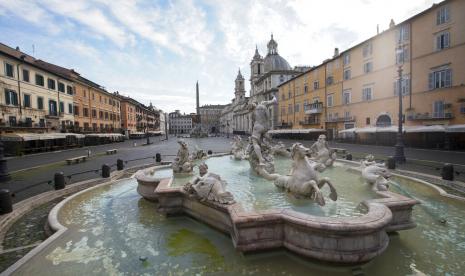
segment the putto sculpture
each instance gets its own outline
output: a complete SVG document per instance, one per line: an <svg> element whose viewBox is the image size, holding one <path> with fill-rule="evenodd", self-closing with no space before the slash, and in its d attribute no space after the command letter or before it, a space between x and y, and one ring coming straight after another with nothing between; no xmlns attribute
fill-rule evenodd
<svg viewBox="0 0 465 276"><path fill-rule="evenodd" d="M316 201L319 205L324 206L325 204L325 200L320 189L326 184L330 187L330 193L329 197L335 202L337 199L337 192L335 188L327 177L319 178L318 173L319 167L323 166L323 165L314 161L309 159L310 149L305 147L299 143L295 143L291 148L291 155L293 162L289 175L269 174L263 169L260 174L269 180L272 180L277 187L283 188L287 191L297 196L309 197Z"/></svg>
<svg viewBox="0 0 465 276"><path fill-rule="evenodd" d="M207 158L208 155L207 154L203 149L200 149L196 144L194 153L193 151L190 157L191 160L201 160Z"/></svg>
<svg viewBox="0 0 465 276"><path fill-rule="evenodd" d="M208 167L205 163L201 163L198 167L199 167L199 176L194 177L193 179L184 185L184 190L193 197L197 197L201 201L212 201L217 202L223 204L230 204L235 203L233 195L229 192L225 190L226 185L227 185L226 181L222 180L220 176L216 174L208 172Z"/></svg>
<svg viewBox="0 0 465 276"><path fill-rule="evenodd" d="M382 191L387 191L389 187L389 180L388 180L391 175L389 171L384 164L376 162L374 156L370 154L366 156L364 160L361 161L362 176L368 184L373 185L373 190Z"/></svg>
<svg viewBox="0 0 465 276"><path fill-rule="evenodd" d="M330 149L326 140L326 136L322 134L318 138L318 139L310 148L312 159L319 163L324 165L320 167L320 171L324 170L327 166L328 167L332 166L337 157L336 153Z"/></svg>
<svg viewBox="0 0 465 276"><path fill-rule="evenodd" d="M242 142L242 140L240 136L236 135L237 136L234 136L232 144L231 152L235 160L241 160L245 159L246 155L245 154L244 146Z"/></svg>
<svg viewBox="0 0 465 276"><path fill-rule="evenodd" d="M274 160L268 143L264 142L265 135L269 130L270 117L267 108L269 106L277 103L275 96L273 99L268 101L263 101L259 104L253 103L249 105L249 110L253 111L252 114L252 132L250 145L247 152L249 161L252 169L258 174L263 169L268 173L274 173Z"/></svg>
<svg viewBox="0 0 465 276"><path fill-rule="evenodd" d="M172 168L174 173L191 173L193 169L193 164L190 158L188 147L186 142L179 140L178 143L180 144L180 148L177 153L177 157L175 159L172 164Z"/></svg>
<svg viewBox="0 0 465 276"><path fill-rule="evenodd" d="M279 142L271 147L271 151L273 155L278 156L291 157L291 154L286 147L283 142L279 141L281 142Z"/></svg>

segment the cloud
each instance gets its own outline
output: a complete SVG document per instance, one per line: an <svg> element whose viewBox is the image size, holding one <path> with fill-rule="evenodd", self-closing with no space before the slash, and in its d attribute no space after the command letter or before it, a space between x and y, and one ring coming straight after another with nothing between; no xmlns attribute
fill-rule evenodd
<svg viewBox="0 0 465 276"><path fill-rule="evenodd" d="M399 22L431 6L436 0L400 0L382 1L360 0L349 1L331 0L320 1L294 0L139 0L84 0L76 1L42 0L31 1L17 0L0 0L0 24L6 20L31 25L30 29L19 27L15 29L15 24L9 24L7 33L2 39L14 46L31 45L40 41L42 49L48 47L40 58L78 69L82 75L106 87L111 91L119 90L146 104L150 101L155 105L167 111L178 109L188 112L195 111L195 82L199 79L201 104L228 103L233 96L235 78L239 67L247 80L250 75L249 64L257 44L261 54L266 56L266 46L272 32L279 45L278 52L292 65L317 65L332 55L335 47L342 51L376 34L376 25L379 24L381 31L387 28L391 18ZM246 89L250 89L247 81Z"/></svg>

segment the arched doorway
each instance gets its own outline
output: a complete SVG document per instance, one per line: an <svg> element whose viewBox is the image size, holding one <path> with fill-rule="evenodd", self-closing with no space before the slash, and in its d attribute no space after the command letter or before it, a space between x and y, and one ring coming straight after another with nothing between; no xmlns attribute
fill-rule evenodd
<svg viewBox="0 0 465 276"><path fill-rule="evenodd" d="M391 126L391 119L389 115L384 114L382 115L381 115L377 118L376 125L378 127L387 127Z"/></svg>

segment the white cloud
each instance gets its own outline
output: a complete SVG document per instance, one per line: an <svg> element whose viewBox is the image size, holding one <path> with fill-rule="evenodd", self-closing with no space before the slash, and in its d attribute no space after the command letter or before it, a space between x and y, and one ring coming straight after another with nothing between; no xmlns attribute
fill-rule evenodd
<svg viewBox="0 0 465 276"><path fill-rule="evenodd" d="M65 1L53 0L21 1L5 0L0 2L0 12L45 28L56 40L65 42L50 44L50 57L61 61L68 59L76 64L68 67L79 68L81 74L107 87L110 91L119 90L147 104L150 100L155 105L167 111L179 109L189 112L194 111L195 101L195 82L199 79L201 103L228 103L233 96L234 82L239 66L246 80L250 74L249 65L257 43L262 55L266 55L266 45L272 32L277 41L279 53L293 65L316 65L332 55L336 46L342 51L376 34L376 25L379 24L381 31L387 28L391 18L399 22L429 7L439 0L398 0L382 1L360 0L349 1L335 0L316 1L300 0L221 0L173 0L162 2L125 0ZM77 37L61 38L71 32ZM30 33L32 37L45 35ZM83 58L69 58L75 55Z"/></svg>

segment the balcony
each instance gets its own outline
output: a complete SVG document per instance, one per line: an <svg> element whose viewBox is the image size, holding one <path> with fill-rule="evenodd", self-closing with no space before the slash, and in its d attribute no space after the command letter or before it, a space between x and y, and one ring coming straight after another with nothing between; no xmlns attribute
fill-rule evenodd
<svg viewBox="0 0 465 276"><path fill-rule="evenodd" d="M428 113L424 113L408 114L407 116L407 120L413 121L418 120L436 120L453 119L454 117L453 113L449 112L447 113L434 113L432 114Z"/></svg>
<svg viewBox="0 0 465 276"><path fill-rule="evenodd" d="M323 112L323 103L321 102L314 102L316 103L308 104L304 105L305 114L319 114Z"/></svg>
<svg viewBox="0 0 465 276"><path fill-rule="evenodd" d="M351 122L355 121L355 117L353 116L348 116L344 117L333 117L327 118L327 122Z"/></svg>
<svg viewBox="0 0 465 276"><path fill-rule="evenodd" d="M320 120L319 117L315 116L308 116L310 117L306 117L304 121L299 121L300 125L318 125L320 124Z"/></svg>

